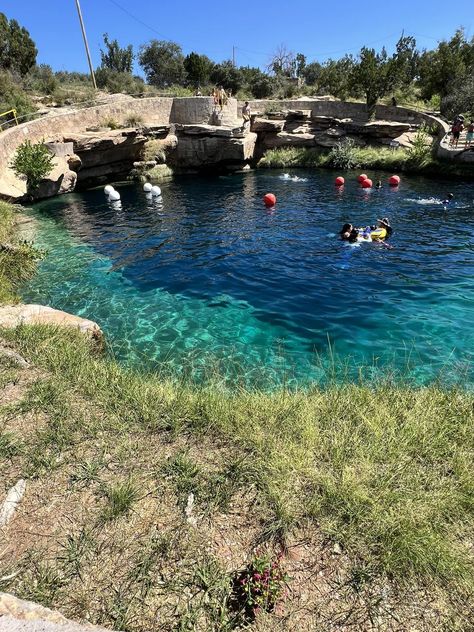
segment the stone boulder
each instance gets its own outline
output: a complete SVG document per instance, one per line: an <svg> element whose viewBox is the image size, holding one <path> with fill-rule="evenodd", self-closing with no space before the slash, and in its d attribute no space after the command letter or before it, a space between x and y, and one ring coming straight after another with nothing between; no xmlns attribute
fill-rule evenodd
<svg viewBox="0 0 474 632"><path fill-rule="evenodd" d="M315 143L315 134L303 133L293 134L285 131L277 134L265 134L263 141L263 146L267 149L282 147L314 147Z"/></svg>
<svg viewBox="0 0 474 632"><path fill-rule="evenodd" d="M389 139L393 139L411 130L411 126L409 123L405 123L381 120L366 122L349 119L342 119L341 124L345 130L349 133L365 136L368 136L376 140Z"/></svg>
<svg viewBox="0 0 474 632"><path fill-rule="evenodd" d="M256 118L252 120L251 129L252 132L273 132L277 133L282 131L284 126L285 122L284 120L273 120L262 118Z"/></svg>
<svg viewBox="0 0 474 632"><path fill-rule="evenodd" d="M9 328L14 328L20 325L52 325L70 327L77 329L90 338L101 343L103 340L103 333L98 325L93 321L45 306L33 304L22 304L18 305L8 305L0 307L0 327Z"/></svg>
<svg viewBox="0 0 474 632"><path fill-rule="evenodd" d="M128 161L132 164L141 157L146 138L136 130L118 130L87 134L82 133L68 136L64 138L65 142L73 142L74 153L78 155L82 162L82 171L95 167L109 163Z"/></svg>
<svg viewBox="0 0 474 632"><path fill-rule="evenodd" d="M4 593L0 593L0 629L4 632L108 632L103 628L99 628L88 623L82 624L71 621L65 618L60 612L51 610L33 602L20 599L10 594Z"/></svg>
<svg viewBox="0 0 474 632"><path fill-rule="evenodd" d="M34 193L34 199L43 199L70 192L74 190L77 182L77 173L69 168L68 157L55 157L53 161L54 165L52 170L48 176L42 180L39 186Z"/></svg>
<svg viewBox="0 0 474 632"><path fill-rule="evenodd" d="M171 165L183 169L199 169L222 164L231 163L240 165L253 158L258 134L251 132L242 132L239 127L235 129L206 125L176 125L176 131L178 138L177 148L170 154L169 160Z"/></svg>

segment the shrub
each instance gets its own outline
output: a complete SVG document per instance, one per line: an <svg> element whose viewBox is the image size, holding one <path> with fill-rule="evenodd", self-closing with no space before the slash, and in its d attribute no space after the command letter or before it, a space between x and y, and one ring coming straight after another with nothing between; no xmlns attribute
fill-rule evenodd
<svg viewBox="0 0 474 632"><path fill-rule="evenodd" d="M422 165L431 158L431 147L430 138L426 128L422 125L418 130L413 140L412 146L407 151L408 157L411 162L417 165Z"/></svg>
<svg viewBox="0 0 474 632"><path fill-rule="evenodd" d="M102 121L101 124L102 127L107 127L112 130L115 130L120 128L121 126L119 122L115 119L114 118L110 118Z"/></svg>
<svg viewBox="0 0 474 632"><path fill-rule="evenodd" d="M26 116L35 111L35 107L30 98L20 85L16 83L12 75L7 72L0 72L0 112L4 112L15 108L17 112L17 117L21 118ZM0 120L0 124L5 123L5 119Z"/></svg>
<svg viewBox="0 0 474 632"><path fill-rule="evenodd" d="M123 72L119 72L105 68L98 68L95 72L96 81L99 88L104 89L112 93L125 93L133 95L142 94L144 90L144 81L139 77Z"/></svg>
<svg viewBox="0 0 474 632"><path fill-rule="evenodd" d="M131 114L125 119L124 124L127 127L138 127L143 124L143 118L139 115L133 114Z"/></svg>
<svg viewBox="0 0 474 632"><path fill-rule="evenodd" d="M344 139L338 142L335 147L333 147L329 155L328 163L331 166L345 170L353 169L359 166L357 159L357 149L353 139Z"/></svg>
<svg viewBox="0 0 474 632"><path fill-rule="evenodd" d="M33 143L29 140L25 140L18 148L14 158L11 164L11 167L17 176L26 176L27 192L32 193L39 185L41 181L50 173L53 167L53 157L43 142Z"/></svg>

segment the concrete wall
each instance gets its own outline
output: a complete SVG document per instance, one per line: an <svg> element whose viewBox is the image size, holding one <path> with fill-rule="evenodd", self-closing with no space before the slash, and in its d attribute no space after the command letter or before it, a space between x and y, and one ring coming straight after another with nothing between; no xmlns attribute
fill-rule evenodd
<svg viewBox="0 0 474 632"><path fill-rule="evenodd" d="M311 110L313 116L328 116L336 118L349 118L361 120L367 120L366 107L364 103L358 103L339 101L332 101L324 99L302 99L300 100L254 100L249 103L252 111L258 111L263 112L267 109L271 108ZM384 120L410 123L416 125L424 123L431 127L435 127L438 132L444 134L448 127L444 121L432 115L402 107L378 105L376 111L376 118ZM239 103L239 113L243 104Z"/></svg>

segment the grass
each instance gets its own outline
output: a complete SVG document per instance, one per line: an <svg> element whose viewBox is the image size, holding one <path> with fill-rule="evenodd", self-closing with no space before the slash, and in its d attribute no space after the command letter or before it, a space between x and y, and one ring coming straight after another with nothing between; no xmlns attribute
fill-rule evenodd
<svg viewBox="0 0 474 632"><path fill-rule="evenodd" d="M225 392L216 387L198 387L130 372L92 352L88 342L75 333L41 327L22 327L3 336L40 371L41 377L26 389L18 403L2 407L0 417L3 430L1 475L7 481L26 476L45 502L24 511L37 513L32 529L40 529L53 487L61 520L52 522L50 536L39 542L33 539L26 548L28 555L44 556L36 567L22 555L10 557L7 567L21 571L5 588L65 609L70 616L88 617L91 621L135 631L148 629L153 608L158 608L166 629L178 629L176 615L183 630L193 620L194 629L231 629L233 618L226 608L229 577L252 555L257 541L271 547L289 547L301 528L320 535L324 550L338 544L347 562L347 575L339 590L375 595L372 603L380 604L388 581L394 591L412 591L403 603L411 603L422 590L436 602L439 629L468 629L466 615L474 606L474 560L473 556L474 486L471 469L474 452L474 395L437 385L418 389L389 381L375 385L330 383L323 389L316 387L307 392ZM233 525L235 506L251 525L246 545L238 545L230 567L209 544L219 540L215 524ZM80 529L90 535L91 557L78 546L75 562L64 563L64 548ZM191 491L196 497L197 531L186 525L183 508ZM220 571L197 569L205 554ZM242 537L242 523L235 523L232 538ZM80 569L81 581L68 568L75 564ZM217 587L210 592L208 584L217 575Z"/></svg>
<svg viewBox="0 0 474 632"><path fill-rule="evenodd" d="M474 180L474 170L470 164L443 162L435 159L430 156L416 157L409 150L403 149L394 150L382 147L363 147L354 149L354 159L359 169L373 169L389 171L421 174L429 176L458 177L469 180ZM332 168L330 153L323 150L303 148L275 148L267 151L258 164L259 167L270 168Z"/></svg>
<svg viewBox="0 0 474 632"><path fill-rule="evenodd" d="M14 303L18 301L16 291L20 284L32 276L36 269L37 260L41 258L42 253L34 248L28 242L19 242L16 238L16 228L18 216L18 208L5 202L0 201L0 303Z"/></svg>

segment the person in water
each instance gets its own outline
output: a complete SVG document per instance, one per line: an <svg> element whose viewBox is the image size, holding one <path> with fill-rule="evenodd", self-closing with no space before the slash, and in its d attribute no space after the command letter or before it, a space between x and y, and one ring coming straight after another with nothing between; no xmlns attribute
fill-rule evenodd
<svg viewBox="0 0 474 632"><path fill-rule="evenodd" d="M379 189L382 188L382 184L381 180L378 180L375 188Z"/></svg>
<svg viewBox="0 0 474 632"><path fill-rule="evenodd" d="M386 230L386 238L390 237L393 232L393 229L390 224L389 218L385 217L386 218L378 219L377 221L378 227L383 228Z"/></svg>
<svg viewBox="0 0 474 632"><path fill-rule="evenodd" d="M442 201L442 203L445 207L450 205L452 201L454 198L454 194L452 193L448 193L446 199Z"/></svg>
<svg viewBox="0 0 474 632"><path fill-rule="evenodd" d="M353 230L353 225L349 223L345 223L347 224L344 224L340 232L340 236L342 240L344 240L348 241Z"/></svg>

